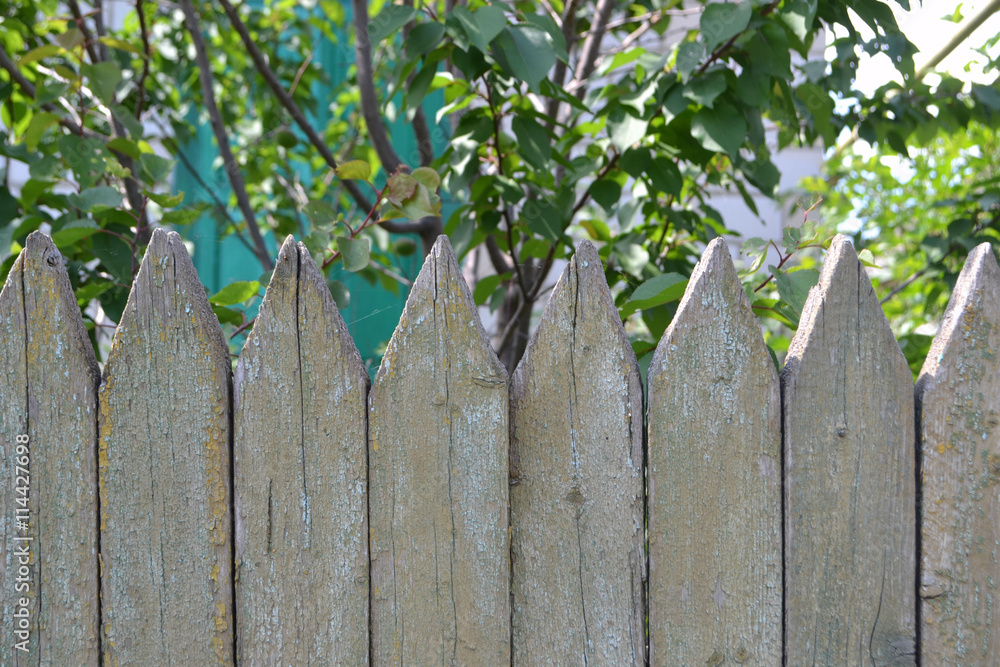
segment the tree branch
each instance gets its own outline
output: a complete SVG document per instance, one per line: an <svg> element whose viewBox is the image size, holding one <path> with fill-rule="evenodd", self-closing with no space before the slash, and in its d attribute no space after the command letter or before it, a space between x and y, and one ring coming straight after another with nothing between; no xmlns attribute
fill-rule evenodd
<svg viewBox="0 0 1000 667"><path fill-rule="evenodd" d="M369 137L387 174L396 171L400 164L400 160L390 142L383 123L374 83L370 40L368 32L368 4L366 0L353 0L357 78L361 101L362 114L365 119Z"/></svg>
<svg viewBox="0 0 1000 667"><path fill-rule="evenodd" d="M149 73L150 47L148 26L147 26L143 9L143 0L136 0L136 7L140 28L140 32L143 48L142 56L143 60L143 65L141 73L137 82L137 101L135 111L135 115L136 119L140 119L145 103L145 83Z"/></svg>
<svg viewBox="0 0 1000 667"><path fill-rule="evenodd" d="M616 4L613 0L598 0L595 10L596 14L595 21L585 40L581 51L581 55L574 73L574 80L579 81L584 81L594 72L595 65L611 14ZM585 87L580 87L576 97L582 98Z"/></svg>
<svg viewBox="0 0 1000 667"><path fill-rule="evenodd" d="M205 104L223 161L223 165L228 177L247 226L247 230L255 247L255 253L265 270L273 270L273 261L262 237L247 195L246 187L238 164L233 156L222 118L215 99L210 65L196 12L191 0L179 0L185 17L185 24L194 44L200 83Z"/></svg>
<svg viewBox="0 0 1000 667"><path fill-rule="evenodd" d="M337 169L338 162L324 141L308 121L302 111L281 84L277 77L268 65L261 52L251 37L246 26L229 0L218 0L220 4L242 41L257 69L278 100L286 109L330 168ZM371 210L373 205L361 190L357 183L351 180L343 180L344 187L360 208L366 211Z"/></svg>
<svg viewBox="0 0 1000 667"><path fill-rule="evenodd" d="M81 9L77 0L69 0L68 5L79 29L84 38L86 49L93 63L101 62L102 59L99 55L94 37L85 23Z"/></svg>

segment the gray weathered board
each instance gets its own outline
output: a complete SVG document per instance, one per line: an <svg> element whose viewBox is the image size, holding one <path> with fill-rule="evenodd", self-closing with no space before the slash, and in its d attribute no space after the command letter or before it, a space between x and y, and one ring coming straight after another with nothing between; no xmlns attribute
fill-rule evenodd
<svg viewBox="0 0 1000 667"><path fill-rule="evenodd" d="M235 506L237 657L241 664L324 664L362 665L368 662L368 568L366 438L368 376L323 278L305 247L288 237L281 249L269 287L239 359L234 380L234 500Z"/></svg>
<svg viewBox="0 0 1000 667"><path fill-rule="evenodd" d="M585 240L564 271L546 307L539 324L511 381L511 449L512 605L513 662L519 664L645 665L644 583L645 579L642 416L642 390L638 366L605 279L602 265L595 247Z"/></svg>
<svg viewBox="0 0 1000 667"><path fill-rule="evenodd" d="M3 665L97 665L99 660L99 618L97 540L96 399L99 371L62 258L49 237L33 231L12 268L0 298L0 362L6 374L0 389L0 406L3 491L0 500L0 585L4 602L1 635ZM13 615L22 596L30 601L31 621L27 638L14 635L19 620ZM15 524L16 510L25 506L15 487L29 488L30 517L26 531ZM28 435L29 459L19 461L15 451L18 436ZM18 573L24 549L29 549L28 577ZM13 648L23 640L26 652Z"/></svg>
<svg viewBox="0 0 1000 667"><path fill-rule="evenodd" d="M817 285L810 292L781 375L784 406L785 490L785 648L787 664L846 664L907 665L915 663L915 501L913 378L849 239L838 235L832 243Z"/></svg>
<svg viewBox="0 0 1000 667"><path fill-rule="evenodd" d="M509 660L508 393L506 373L490 347L471 296L447 238L442 236L435 244L413 286L399 324L387 348L369 398L372 663L377 664L507 664Z"/></svg>
<svg viewBox="0 0 1000 667"><path fill-rule="evenodd" d="M176 233L157 229L153 234L113 341L99 395L99 454L101 525L103 651L106 664L233 664L230 481L230 360L228 347L182 241Z"/></svg>
<svg viewBox="0 0 1000 667"><path fill-rule="evenodd" d="M952 665L987 664L1000 657L1000 523L1000 323L1000 270L989 243L983 243L971 252L956 285L943 322L918 379L916 394L920 433L922 492L922 547L920 585L921 607L921 657L923 665Z"/></svg>
<svg viewBox="0 0 1000 667"><path fill-rule="evenodd" d="M780 402L778 377L724 240L712 240L694 271L674 319L660 341L648 371L650 610L650 663L697 665L747 664L779 665L782 656Z"/></svg>

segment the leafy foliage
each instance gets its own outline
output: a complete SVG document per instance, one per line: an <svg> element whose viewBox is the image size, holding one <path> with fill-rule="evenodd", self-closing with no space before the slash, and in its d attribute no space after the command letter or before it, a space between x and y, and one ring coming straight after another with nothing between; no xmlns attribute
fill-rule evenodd
<svg viewBox="0 0 1000 667"><path fill-rule="evenodd" d="M417 250L407 232L420 233L425 250L438 231L447 232L461 255L483 248L495 272L475 286L475 299L501 314L496 343L509 368L521 357L532 310L554 261L571 254L574 238L586 236L598 243L608 279L638 352L645 354L666 329L703 243L730 230L710 201L719 190L738 192L755 214L754 192L780 197L775 151L820 142L829 149L848 130L885 152L930 151L939 135L960 143L965 127L991 133L1000 112L1000 97L990 85L965 89L951 78L929 86L915 72L912 47L885 1L816 0L680 4L673 0L562 2L373 3L361 16L337 1L244 3L139 3L120 31L106 32L95 11L83 15L74 1L66 17L55 0L31 0L3 8L0 153L30 171L19 191L0 187L0 247L6 272L29 231L47 228L67 258L80 306L96 302L111 321L118 320L152 225L184 226L207 212L216 219L220 236L234 235L256 251L267 281L268 248L290 233L302 239L324 269L337 263L393 291L406 282L392 271L393 257ZM935 186L936 209L916 223L897 214L909 204L904 191L889 202L890 173L849 161L833 182L816 184L828 220L860 198L873 207L855 241L892 281L922 271L887 304L923 300L925 315L936 314L967 245L993 228L992 174L948 194L946 181ZM823 248L832 230L806 227L787 229L775 266L765 266L765 243L751 239L745 246L753 264L744 277L757 314L794 329L819 258L807 248ZM172 194L168 179L176 164L191 165L184 148L209 121L232 145L233 160L207 175L192 167L200 191ZM853 88L860 54L886 54L901 76L868 99ZM250 327L246 308L257 298L249 284L215 295L216 311L232 334ZM317 48L334 49L345 70L336 79L316 63ZM874 174L882 189L866 195L842 185L861 172ZM419 148L411 155L395 155L392 132L413 132ZM834 33L831 61L810 59L815 40ZM330 286L342 307L351 298L342 282ZM779 353L788 330L775 329L768 340ZM432 119L428 95L444 99ZM666 51L660 46L665 35L681 35ZM918 324L898 322L910 336Z"/></svg>

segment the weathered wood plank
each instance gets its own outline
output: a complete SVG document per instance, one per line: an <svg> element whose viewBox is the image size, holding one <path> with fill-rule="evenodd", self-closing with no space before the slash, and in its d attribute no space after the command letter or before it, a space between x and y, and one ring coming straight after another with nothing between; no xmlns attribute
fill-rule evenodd
<svg viewBox="0 0 1000 667"><path fill-rule="evenodd" d="M153 234L113 342L99 396L99 474L101 509L102 605L105 662L109 664L233 664L230 483L230 361L228 347L180 236L157 228Z"/></svg>
<svg viewBox="0 0 1000 667"><path fill-rule="evenodd" d="M585 240L564 271L546 307L541 320L512 379L511 404L512 651L514 664L568 664L645 665L644 581L645 577L642 411L642 390L638 366L606 282L597 249Z"/></svg>
<svg viewBox="0 0 1000 667"><path fill-rule="evenodd" d="M27 334L24 306L23 269L26 258L23 250L11 268L0 297L0 362L4 375L0 390L0 473L2 480L0 487L0 582L1 619L0 634L4 655L12 654L11 665L18 654L10 648L25 637L15 635L18 621L14 616L21 593L16 589L19 563L14 551L21 549L14 537L23 537L27 531L16 527L13 517L17 498L22 497L15 492L15 454L19 436L28 435L28 409ZM38 664L37 647L37 620L38 614L37 597L31 597L29 607L29 653L25 655L22 664ZM37 592L37 567L29 563L28 584ZM29 498L29 510L37 515L37 498Z"/></svg>
<svg viewBox="0 0 1000 667"><path fill-rule="evenodd" d="M785 464L785 647L788 664L842 664L915 665L915 497L913 379L851 243L842 235L832 242L817 285L810 293L782 373Z"/></svg>
<svg viewBox="0 0 1000 667"><path fill-rule="evenodd" d="M377 664L466 664L499 665L509 663L508 402L507 375L488 344L472 299L446 236L436 242L413 286L403 314L378 371L369 400L372 663Z"/></svg>
<svg viewBox="0 0 1000 667"><path fill-rule="evenodd" d="M780 394L777 374L724 241L720 238L712 241L695 269L673 321L659 343L648 371L649 527L650 570L649 615L650 663L704 665L738 664L780 665L782 653L780 418Z"/></svg>
<svg viewBox="0 0 1000 667"><path fill-rule="evenodd" d="M992 663L1000 654L1000 614L997 587L1000 577L1000 501L996 487L1000 479L1000 301L1000 270L989 243L983 243L971 252L956 285L943 322L918 379L916 393L921 456L922 500L921 525L921 663L925 665L964 665Z"/></svg>
<svg viewBox="0 0 1000 667"><path fill-rule="evenodd" d="M321 665L362 665L368 663L368 569L366 435L368 376L324 280L305 247L288 237L281 249L268 290L238 362L234 380L234 501L236 516L236 600L238 660L242 664Z"/></svg>
<svg viewBox="0 0 1000 667"><path fill-rule="evenodd" d="M2 357L9 374L0 402L5 406L3 454L5 489L2 515L5 573L4 580L4 652L18 665L98 665L99 658L96 449L97 425L96 395L100 372L60 254L47 236L36 231L29 236L24 250L14 265L0 301L0 316L5 326ZM23 652L12 648L25 639L13 633L19 620L10 615L17 609L16 598L30 598L30 634ZM30 527L24 531L13 525L19 494L13 491L15 484L30 488ZM15 460L18 434L29 438L28 480L16 483ZM19 576L20 551L30 547L29 577ZM17 584L27 585L27 591L18 593ZM31 541L16 541L27 535Z"/></svg>

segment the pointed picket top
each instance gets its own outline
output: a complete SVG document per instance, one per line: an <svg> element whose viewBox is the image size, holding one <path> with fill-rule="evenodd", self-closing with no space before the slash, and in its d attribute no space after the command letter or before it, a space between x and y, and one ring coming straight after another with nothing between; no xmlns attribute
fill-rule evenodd
<svg viewBox="0 0 1000 667"><path fill-rule="evenodd" d="M110 351L99 396L100 418L99 465L102 579L101 590L105 659L111 663L158 664L168 655L171 662L204 664L209 655L219 664L233 664L233 611L231 595L230 432L230 359L227 344L180 236L158 228L153 234L135 281Z"/></svg>
<svg viewBox="0 0 1000 667"><path fill-rule="evenodd" d="M639 368L604 276L602 264L595 246L584 240L560 277L511 382L511 512L512 544L513 662L645 665L644 582L645 578L642 416L642 394Z"/></svg>
<svg viewBox="0 0 1000 667"><path fill-rule="evenodd" d="M43 648L47 656L72 656L75 662L97 665L99 656L99 614L97 561L96 400L99 369L61 256L49 237L37 231L29 235L22 252L14 264L0 299L0 314L5 328L0 356L8 373L0 391L3 408L3 479L8 480L2 495L2 543L0 561L11 566L0 575L6 600L3 636L7 646L23 645L27 652L17 652L26 662L38 662ZM14 613L19 597L14 585L20 546L30 547L32 565L29 580L32 624L28 637L16 637ZM30 474L28 507L14 503L16 446L26 443ZM17 516L30 524L26 531L15 526L15 510L30 509L30 515ZM45 572L67 572L68 576L40 576ZM27 535L31 542L15 541Z"/></svg>
<svg viewBox="0 0 1000 667"><path fill-rule="evenodd" d="M649 530L650 573L649 630L651 663L667 661L682 664L780 663L782 652L781 597L781 559L780 398L777 374L724 240L718 237L709 244L693 273L674 318L661 339L648 370Z"/></svg>
<svg viewBox="0 0 1000 667"><path fill-rule="evenodd" d="M913 664L915 657L915 502L913 378L850 241L840 234L832 242L817 284L810 292L781 377L784 407L785 495L785 647L788 664L842 662L845 656L867 655L877 664Z"/></svg>
<svg viewBox="0 0 1000 667"><path fill-rule="evenodd" d="M505 664L509 662L508 401L507 375L490 347L470 293L447 238L442 235L434 245L413 285L397 330L390 341L369 397L369 461L372 664Z"/></svg>
<svg viewBox="0 0 1000 667"><path fill-rule="evenodd" d="M366 466L366 431L368 375L323 277L305 246L288 236L281 248L267 291L237 364L234 380L234 478L237 646L237 661L249 664L368 664L368 560Z"/></svg>
<svg viewBox="0 0 1000 667"><path fill-rule="evenodd" d="M1000 501L995 491L1000 475L1000 268L989 243L980 244L970 253L954 289L944 320L918 379L916 393L922 481L920 598L921 602L921 664L988 664L1000 653L1000 621L994 611L1000 602L995 585L1000 579L1000 557L995 546L1000 540Z"/></svg>

